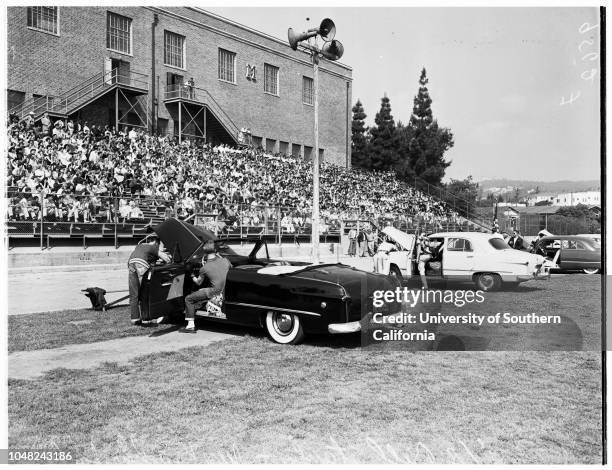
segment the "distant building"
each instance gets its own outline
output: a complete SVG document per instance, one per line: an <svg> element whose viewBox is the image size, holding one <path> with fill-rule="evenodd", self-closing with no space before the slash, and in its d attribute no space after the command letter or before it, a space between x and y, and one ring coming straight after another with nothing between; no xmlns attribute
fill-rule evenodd
<svg viewBox="0 0 612 470"><path fill-rule="evenodd" d="M552 205L561 207L574 206L580 204L591 206L592 205L600 205L601 193L598 189L597 191L592 191L574 192L558 194L542 193L528 197L527 202L528 206L533 206L540 202L547 201Z"/></svg>
<svg viewBox="0 0 612 470"><path fill-rule="evenodd" d="M585 191L583 192L565 193L557 195L554 200L554 205L565 206L574 206L580 204L591 206L592 205L601 205L601 195L600 191Z"/></svg>

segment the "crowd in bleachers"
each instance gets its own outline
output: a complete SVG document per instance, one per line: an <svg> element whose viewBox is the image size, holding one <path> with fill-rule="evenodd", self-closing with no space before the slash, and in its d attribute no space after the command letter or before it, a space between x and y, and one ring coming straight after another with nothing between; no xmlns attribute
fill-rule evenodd
<svg viewBox="0 0 612 470"><path fill-rule="evenodd" d="M161 207L164 215L186 218L195 213L216 213L229 224L257 226L270 219L280 219L280 225L286 233L299 233L310 224L312 192L312 163L302 159L267 153L260 149L233 149L226 146L197 145L187 140L180 144L172 137L151 135L137 128L118 129L62 120L53 122L45 116L42 121L10 119L8 126L7 186L9 190L8 218L14 220L39 220L41 209L44 220L86 222L147 221L141 207L144 203ZM348 169L324 163L321 168L320 204L323 229L337 227L342 219L401 219L409 223L420 221L431 223L455 221L457 217L447 205L399 181L393 173ZM38 194L45 194L42 206Z"/></svg>

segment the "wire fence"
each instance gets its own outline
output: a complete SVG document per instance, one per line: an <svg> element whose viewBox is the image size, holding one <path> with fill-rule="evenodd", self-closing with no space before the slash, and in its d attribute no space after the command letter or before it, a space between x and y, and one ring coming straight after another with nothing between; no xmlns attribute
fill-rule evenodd
<svg viewBox="0 0 612 470"><path fill-rule="evenodd" d="M552 214L522 214L518 217L510 217L499 219L500 231L510 233L514 230L518 230L522 234L528 236L536 236L538 232L544 229L556 235L572 235L588 233L596 233L600 232L601 228L599 221L594 217L589 217L585 215L580 217L567 217L562 215Z"/></svg>

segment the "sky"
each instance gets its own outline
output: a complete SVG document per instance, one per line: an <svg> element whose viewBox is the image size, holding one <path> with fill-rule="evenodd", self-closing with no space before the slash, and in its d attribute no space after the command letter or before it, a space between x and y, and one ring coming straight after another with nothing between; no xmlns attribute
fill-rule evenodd
<svg viewBox="0 0 612 470"><path fill-rule="evenodd" d="M452 163L446 173L446 182L450 178L462 179L471 174L476 181L492 178L525 179L546 181L600 179L600 76L599 13L596 7L570 8L541 8L359 7L290 7L228 7L204 8L285 41L288 27L301 31L317 26L324 17L333 18L337 29L336 38L343 43L345 52L341 62L353 68L353 104L360 98L367 115L367 124L371 125L380 107L381 97L386 93L390 99L394 121L409 122L421 69L426 67L433 113L440 126L450 128L454 135L455 146L445 155Z"/></svg>

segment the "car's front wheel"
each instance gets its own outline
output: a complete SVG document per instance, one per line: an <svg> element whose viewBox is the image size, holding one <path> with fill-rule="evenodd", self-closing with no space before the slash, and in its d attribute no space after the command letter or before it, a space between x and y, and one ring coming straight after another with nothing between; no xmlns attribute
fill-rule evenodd
<svg viewBox="0 0 612 470"><path fill-rule="evenodd" d="M275 342L283 344L299 344L304 338L304 334L301 322L299 316L289 313L270 311L266 315L266 329L269 335Z"/></svg>
<svg viewBox="0 0 612 470"><path fill-rule="evenodd" d="M498 274L490 273L480 273L475 278L475 283L478 289L484 291L489 291L500 290L502 283L502 279Z"/></svg>

